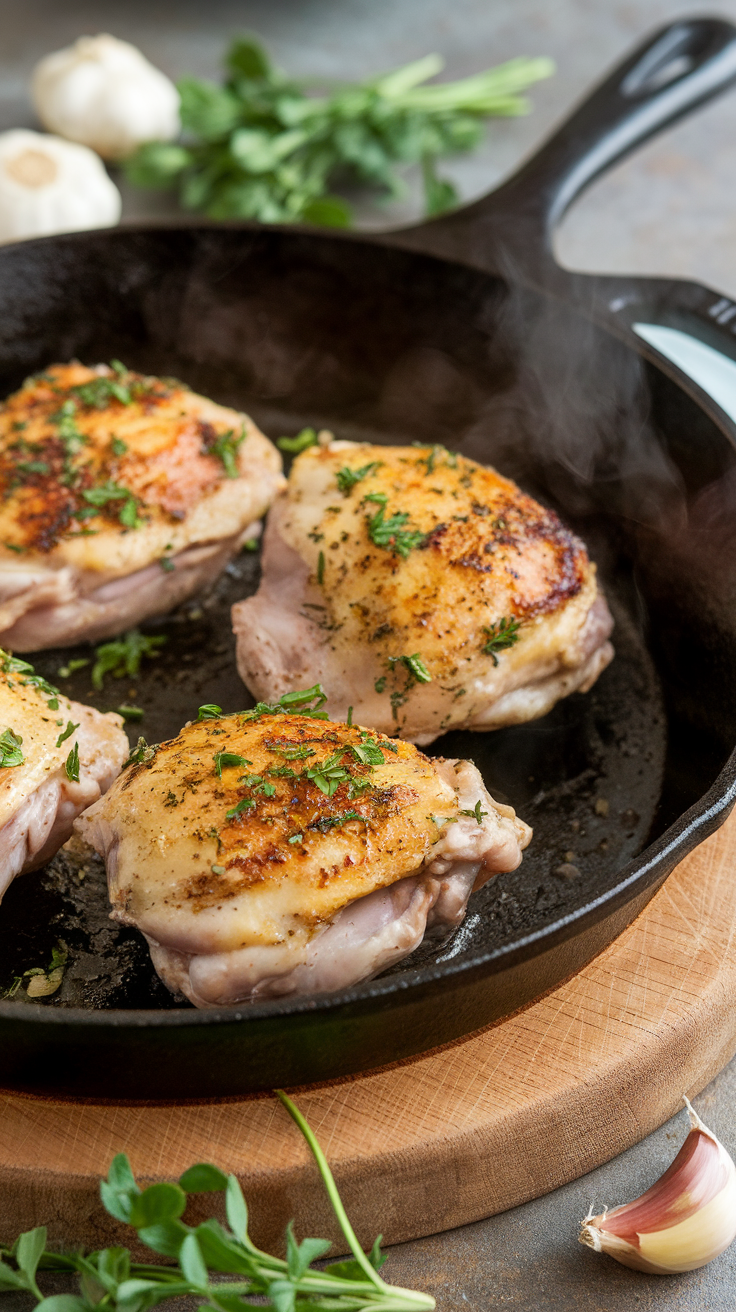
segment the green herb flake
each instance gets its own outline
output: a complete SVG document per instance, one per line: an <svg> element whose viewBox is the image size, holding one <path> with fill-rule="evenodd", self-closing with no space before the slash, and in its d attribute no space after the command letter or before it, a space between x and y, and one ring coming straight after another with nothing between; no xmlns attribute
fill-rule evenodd
<svg viewBox="0 0 736 1312"><path fill-rule="evenodd" d="M229 819L237 818L244 813L255 808L256 804L252 798L243 798L232 808L226 812L226 818Z"/></svg>
<svg viewBox="0 0 736 1312"><path fill-rule="evenodd" d="M222 708L215 704L206 704L199 707L197 718L197 722L207 721L219 718L222 714Z"/></svg>
<svg viewBox="0 0 736 1312"><path fill-rule="evenodd" d="M300 832L288 838L288 843L292 845L303 842L303 834Z"/></svg>
<svg viewBox="0 0 736 1312"><path fill-rule="evenodd" d="M244 713L244 721L251 722L265 715L294 714L328 721L329 717L321 708L328 699L321 684L317 683L308 689L290 692L282 695L277 703L258 702L255 707Z"/></svg>
<svg viewBox="0 0 736 1312"><path fill-rule="evenodd" d="M217 875L222 875L226 873L226 867L218 864L213 864L211 867L211 872Z"/></svg>
<svg viewBox="0 0 736 1312"><path fill-rule="evenodd" d="M420 546L425 542L427 535L419 530L406 527L410 518L408 512L395 512L386 519L387 497L383 494L366 494L364 501L377 503L380 507L375 514L367 518L366 523L369 536L374 545L392 552L406 560L412 550Z"/></svg>
<svg viewBox="0 0 736 1312"><path fill-rule="evenodd" d="M238 464L238 456L239 450L247 435L244 425L238 437L234 436L234 430L229 430L221 434L212 442L208 444L206 448L207 454L215 456L221 461L227 478L234 479L240 477L240 470Z"/></svg>
<svg viewBox="0 0 736 1312"><path fill-rule="evenodd" d="M222 778L222 768L242 767L252 763L242 756L235 753L221 751L214 754L215 771L217 778Z"/></svg>
<svg viewBox="0 0 736 1312"><path fill-rule="evenodd" d="M68 739L80 726L78 723L74 724L70 719L67 723L66 727L59 736L56 743L56 748L61 747L62 743Z"/></svg>
<svg viewBox="0 0 736 1312"><path fill-rule="evenodd" d="M134 722L142 720L145 713L143 709L137 706L128 704L121 704L116 709L117 713L122 716L126 722Z"/></svg>
<svg viewBox="0 0 736 1312"><path fill-rule="evenodd" d="M387 677L383 675L376 680L374 684L374 689L379 695L385 691L387 681Z"/></svg>
<svg viewBox="0 0 736 1312"><path fill-rule="evenodd" d="M279 449L289 454L298 454L318 444L318 435L315 429L308 427L301 430L300 433L293 437L289 437L283 436L277 439L277 445Z"/></svg>
<svg viewBox="0 0 736 1312"><path fill-rule="evenodd" d="M98 691L103 688L105 676L109 673L116 678L126 677L133 678L137 677L143 660L157 658L160 654L160 649L168 640L165 635L144 635L137 628L127 632L122 638L101 645L95 649L95 661L91 674L93 687Z"/></svg>
<svg viewBox="0 0 736 1312"><path fill-rule="evenodd" d="M117 437L113 437L111 440L111 448L113 455L119 457L125 455L128 451L129 448L125 442Z"/></svg>
<svg viewBox="0 0 736 1312"><path fill-rule="evenodd" d="M241 550L245 552L252 553L258 551L260 543L258 538L251 538L243 542Z"/></svg>
<svg viewBox="0 0 736 1312"><path fill-rule="evenodd" d="M65 765L65 769L67 777L70 781L79 782L79 769L80 769L78 744L75 743L66 760Z"/></svg>
<svg viewBox="0 0 736 1312"><path fill-rule="evenodd" d="M130 755L123 765L123 769L131 765L145 764L151 761L155 756L157 747L148 745L144 737L140 736L137 741L136 747L132 749Z"/></svg>
<svg viewBox="0 0 736 1312"><path fill-rule="evenodd" d="M488 812L481 810L481 802L479 799L474 808L470 809L460 810L459 815L474 818L479 826L481 826L484 818L488 815Z"/></svg>
<svg viewBox="0 0 736 1312"><path fill-rule="evenodd" d="M322 586L324 581L325 559L324 552L320 550L318 557L317 576L317 581L319 586Z"/></svg>
<svg viewBox="0 0 736 1312"><path fill-rule="evenodd" d="M355 485L383 466L383 462L375 461L356 469L352 469L346 466L341 468L336 475L336 481L339 491L345 496L349 495Z"/></svg>
<svg viewBox="0 0 736 1312"><path fill-rule="evenodd" d="M20 766L24 761L24 755L22 751L23 738L15 733L12 728L7 728L0 736L0 768L8 768Z"/></svg>
<svg viewBox="0 0 736 1312"><path fill-rule="evenodd" d="M481 649L484 655L490 655L495 666L499 665L497 653L506 649L513 647L518 640L521 622L513 618L504 617L492 625L483 627L483 632L488 636Z"/></svg>
<svg viewBox="0 0 736 1312"><path fill-rule="evenodd" d="M66 678L70 677L76 670L83 668L90 663L89 658L72 658L64 665L58 669L57 673L59 677Z"/></svg>
<svg viewBox="0 0 736 1312"><path fill-rule="evenodd" d="M139 507L137 499L132 491L108 479L108 482L82 491L82 497L92 508L101 509L111 503L122 501L122 505L118 512L119 522L125 527L134 529L142 526L143 522L138 513Z"/></svg>

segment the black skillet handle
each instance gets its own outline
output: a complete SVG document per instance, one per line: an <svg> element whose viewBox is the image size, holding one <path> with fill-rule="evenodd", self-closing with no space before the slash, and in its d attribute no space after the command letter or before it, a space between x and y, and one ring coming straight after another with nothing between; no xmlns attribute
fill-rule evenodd
<svg viewBox="0 0 736 1312"><path fill-rule="evenodd" d="M460 260L492 272L510 272L551 288L564 276L552 254L552 231L574 199L601 173L657 133L736 82L736 26L720 18L692 18L673 22L644 41L573 113L565 123L511 179L490 195L452 214L395 235L399 244Z"/></svg>

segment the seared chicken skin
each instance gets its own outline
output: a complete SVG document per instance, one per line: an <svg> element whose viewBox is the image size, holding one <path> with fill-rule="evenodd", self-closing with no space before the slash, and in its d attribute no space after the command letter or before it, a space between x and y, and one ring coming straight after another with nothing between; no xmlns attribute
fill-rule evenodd
<svg viewBox="0 0 736 1312"><path fill-rule="evenodd" d="M0 651L0 899L15 876L45 864L70 836L75 817L104 793L119 772L130 750L120 715L103 714L90 707L68 700L35 672L31 665Z"/></svg>
<svg viewBox="0 0 736 1312"><path fill-rule="evenodd" d="M126 769L107 795L77 820L77 830L106 860L113 918L139 927L149 941L154 965L165 984L200 1007L337 989L370 977L406 956L420 943L428 925L450 930L462 920L469 895L497 871L515 869L532 832L509 808L493 802L471 762L429 760L412 746L363 729L300 713L306 695L297 693L290 703L188 724L177 738L154 749L140 747L138 763Z"/></svg>
<svg viewBox="0 0 736 1312"><path fill-rule="evenodd" d="M166 612L215 577L254 528L283 484L280 454L247 417L194 394L179 382L140 375L115 362L114 366L55 365L29 380L0 407L0 641L16 650L27 651L110 636L155 613Z"/></svg>
<svg viewBox="0 0 736 1312"><path fill-rule="evenodd" d="M331 717L344 719L351 704L359 721L424 745L453 727L486 730L537 718L570 692L588 690L614 655L608 639L613 623L584 545L558 519L494 470L439 448L387 447L334 441L328 448L310 448L295 460L286 491L273 507L265 535L262 582L258 593L232 608L239 672L254 696L273 698L313 680L325 684Z"/></svg>

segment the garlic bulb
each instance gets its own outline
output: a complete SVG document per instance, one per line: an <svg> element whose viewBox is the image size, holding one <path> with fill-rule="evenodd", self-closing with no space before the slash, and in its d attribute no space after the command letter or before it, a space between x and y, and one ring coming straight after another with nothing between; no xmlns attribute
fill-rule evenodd
<svg viewBox="0 0 736 1312"><path fill-rule="evenodd" d="M32 80L32 92L35 108L44 125L65 138L89 146L105 159L121 159L131 154L144 142L171 140L179 131L179 95L173 83L149 62L135 46L108 35L80 37L74 45L46 56L36 67Z"/></svg>
<svg viewBox="0 0 736 1312"><path fill-rule="evenodd" d="M607 1253L628 1267L656 1274L671 1274L693 1270L705 1265L727 1248L736 1237L736 1168L732 1159L721 1143L703 1123L685 1098L692 1128L674 1161L658 1182L636 1200L596 1216L589 1215L582 1224L580 1242L598 1251Z"/></svg>
<svg viewBox="0 0 736 1312"><path fill-rule="evenodd" d="M85 147L64 141L56 137L18 128L0 134L0 243L63 232L111 226L119 222L122 198L97 155Z"/></svg>

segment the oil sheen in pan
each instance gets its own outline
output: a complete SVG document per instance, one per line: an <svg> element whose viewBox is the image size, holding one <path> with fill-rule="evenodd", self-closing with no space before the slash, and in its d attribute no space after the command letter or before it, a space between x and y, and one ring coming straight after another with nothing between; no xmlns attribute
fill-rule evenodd
<svg viewBox="0 0 736 1312"><path fill-rule="evenodd" d="M617 656L588 695L573 694L541 720L488 734L452 733L428 749L434 754L474 758L496 798L510 802L534 828L534 840L517 872L496 876L471 901L466 920L448 943L425 942L411 957L388 972L394 975L448 957L465 958L500 946L509 935L531 934L614 882L618 871L645 846L655 823L665 756L665 718L658 680L638 625L634 621L630 582L619 574L604 581L616 622L614 637ZM61 854L44 870L13 881L0 909L0 994L28 969L46 966L59 939L68 947L69 961L60 991L38 1005L160 1009L179 1006L155 975L144 940L134 929L119 926L109 920L104 869L98 858L81 865ZM169 636L160 658L147 663L135 681L107 678L100 694L91 689L89 665L64 681L57 672L73 656L90 656L88 647L41 653L35 662L39 671L73 697L107 710L131 701L145 710L143 721L128 728L133 742L141 731L150 743L173 737L202 703L215 702L228 712L254 704L236 673L229 614L231 602L257 589L259 572L258 557L245 553L231 566L210 595L149 630Z"/></svg>

